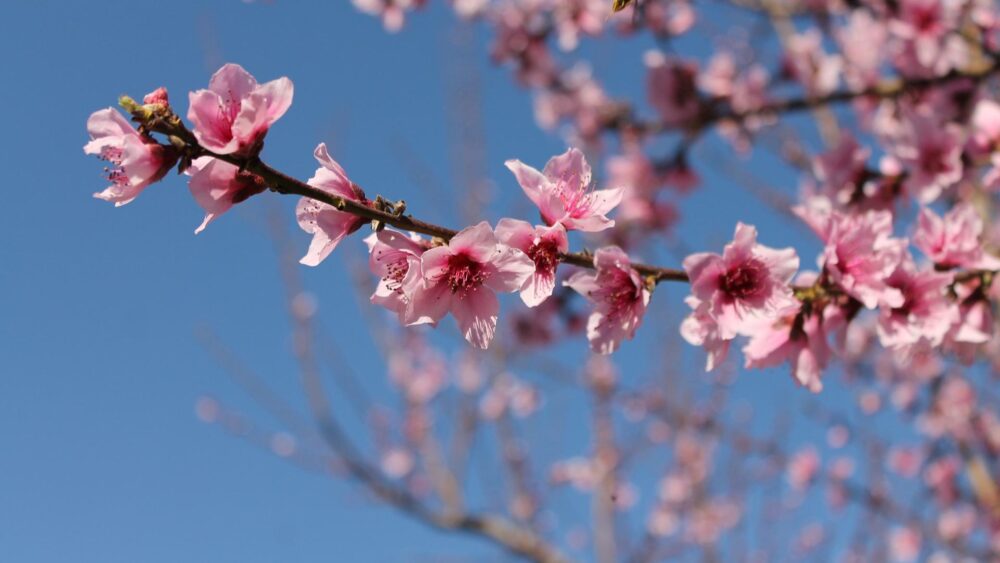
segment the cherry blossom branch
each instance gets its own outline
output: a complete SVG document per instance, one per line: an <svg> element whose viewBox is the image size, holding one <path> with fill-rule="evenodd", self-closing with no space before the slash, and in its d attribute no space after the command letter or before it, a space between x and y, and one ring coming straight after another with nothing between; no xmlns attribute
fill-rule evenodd
<svg viewBox="0 0 1000 563"><path fill-rule="evenodd" d="M150 131L166 135L174 146L184 151L187 162L203 156L214 158L236 166L242 171L255 175L263 187L284 195L298 195L328 204L339 210L371 221L377 230L386 225L448 241L457 234L457 230L424 221L401 213L405 206L405 201L395 204L392 211L385 210L333 194L310 185L269 166L257 156L242 156L235 154L217 154L202 147L194 135L176 115L154 116L130 99L123 98L122 105L141 123ZM667 281L688 282L688 276L683 270L640 264L632 264L633 268L646 278L656 283ZM560 253L559 257L562 262L585 268L594 268L593 257L589 252Z"/></svg>
<svg viewBox="0 0 1000 563"><path fill-rule="evenodd" d="M742 123L756 117L802 112L865 98L896 99L909 92L923 90L961 80L982 81L1000 72L1000 61L994 53L979 62L979 67L963 70L953 70L944 74L926 77L886 79L867 88L856 90L846 89L819 96L799 96L770 101L744 111L737 111L728 105L712 101L706 104L701 113L688 127L694 138L715 124L722 122ZM676 126L659 121L642 121L632 117L630 105L622 104L618 115L611 118L605 125L608 130L626 129L651 134L661 133L676 130Z"/></svg>

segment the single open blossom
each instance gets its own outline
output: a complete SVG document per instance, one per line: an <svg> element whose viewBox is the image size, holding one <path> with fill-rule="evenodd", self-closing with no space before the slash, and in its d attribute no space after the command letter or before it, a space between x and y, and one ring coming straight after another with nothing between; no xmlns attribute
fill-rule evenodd
<svg viewBox="0 0 1000 563"><path fill-rule="evenodd" d="M306 254L300 261L303 265L316 266L326 258L343 238L359 229L366 222L363 218L337 209L331 205L314 199L303 197L296 206L296 215L300 228L314 236ZM349 179L341 166L330 157L325 143L321 143L314 151L314 156L321 165L307 183L333 195L368 204L364 191Z"/></svg>
<svg viewBox="0 0 1000 563"><path fill-rule="evenodd" d="M898 40L894 63L909 75L943 74L949 70L963 65L968 55L963 39L952 32L956 29L965 3L961 0L901 0L895 12L897 17L889 22L889 29Z"/></svg>
<svg viewBox="0 0 1000 563"><path fill-rule="evenodd" d="M521 289L526 281L535 271L535 265L525 253L500 243L487 222L461 230L447 245L432 248L421 255L422 282L414 291L407 314L408 324L436 323L449 312L454 316L466 340L482 349L486 349L494 336L500 306L494 292L512 292Z"/></svg>
<svg viewBox="0 0 1000 563"><path fill-rule="evenodd" d="M594 307L587 324L587 335L592 351L603 354L613 353L620 345L622 340L633 337L641 322L651 297L651 290L636 270L632 268L628 255L618 247L612 246L599 249L594 258L596 273L578 272L564 283L591 301Z"/></svg>
<svg viewBox="0 0 1000 563"><path fill-rule="evenodd" d="M406 315L410 301L416 288L422 281L420 262L421 256L428 245L417 236L407 236L400 232L384 229L365 238L365 242L369 248L369 269L380 278L377 288L370 298L371 303L381 306L398 314L401 324L407 324Z"/></svg>
<svg viewBox="0 0 1000 563"><path fill-rule="evenodd" d="M901 162L908 172L904 182L904 188L922 203L929 203L937 199L942 192L961 180L963 172L962 159L962 151L963 139L960 131L950 124L941 124L936 116L915 111L904 121L902 134L892 147L893 155Z"/></svg>
<svg viewBox="0 0 1000 563"><path fill-rule="evenodd" d="M914 245L938 266L943 268L1000 269L1000 260L985 253L982 246L981 237L983 230L983 222L978 212L971 204L963 202L956 205L942 217L929 208L923 208L918 218L917 228L913 238Z"/></svg>
<svg viewBox="0 0 1000 563"><path fill-rule="evenodd" d="M692 122L698 115L701 110L701 100L698 93L696 80L697 74L697 65L692 62L667 57L659 52L650 52L644 57L648 69L647 88L650 103L659 113L664 125L671 127L682 127Z"/></svg>
<svg viewBox="0 0 1000 563"><path fill-rule="evenodd" d="M188 119L194 124L194 135L203 147L218 154L240 153L251 150L266 135L268 128L284 114L291 105L293 96L293 84L288 78L284 77L259 85L254 77L237 64L229 63L220 68L212 77L208 88L189 93Z"/></svg>
<svg viewBox="0 0 1000 563"><path fill-rule="evenodd" d="M186 172L190 174L189 189L196 202L205 210L206 214L200 226L195 230L195 234L202 232L208 224L233 206L264 190L265 186L257 181L257 177L245 172L241 172L237 166L211 157L202 157L195 160Z"/></svg>
<svg viewBox="0 0 1000 563"><path fill-rule="evenodd" d="M624 188L594 190L591 186L591 169L582 152L573 147L561 155L551 158L541 172L516 160L508 160L505 164L514 174L525 193L539 209L543 220L550 226L560 222L568 230L595 232L604 230L614 226L615 222L605 215L616 207L622 199Z"/></svg>
<svg viewBox="0 0 1000 563"><path fill-rule="evenodd" d="M93 194L96 198L112 202L119 207L132 201L147 187L162 178L177 161L178 155L172 147L160 145L150 138L142 135L116 110L111 107L94 112L87 120L87 129L92 140L83 147L86 154L95 155L109 163L106 172L111 185L103 191Z"/></svg>
<svg viewBox="0 0 1000 563"><path fill-rule="evenodd" d="M886 283L900 291L905 301L898 307L882 306L879 311L878 335L883 346L908 351L919 343L935 346L940 345L952 326L958 319L958 310L948 295L948 290L953 278L952 273L929 270L918 271L912 261L907 259L900 263L894 273L887 278Z"/></svg>
<svg viewBox="0 0 1000 563"><path fill-rule="evenodd" d="M504 218L498 222L495 232L500 243L522 251L534 262L535 268L533 274L526 279L520 290L520 296L527 306L534 307L540 304L552 294L555 286L555 273L559 260L559 255L568 251L569 246L565 229L559 224L549 227L532 225L524 221Z"/></svg>
<svg viewBox="0 0 1000 563"><path fill-rule="evenodd" d="M799 267L799 260L793 248L773 249L756 243L756 228L738 222L732 242L726 245L722 255L707 253L699 253L688 256L683 263L691 282L691 293L701 302L708 304L707 312L717 324L720 337L726 341L745 331L748 319L757 318L774 318L777 313L795 305L795 301L789 282Z"/></svg>

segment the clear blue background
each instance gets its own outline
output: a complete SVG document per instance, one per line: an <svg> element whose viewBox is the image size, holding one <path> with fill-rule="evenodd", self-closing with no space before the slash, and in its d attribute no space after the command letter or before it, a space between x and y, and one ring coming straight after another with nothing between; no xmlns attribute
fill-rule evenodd
<svg viewBox="0 0 1000 563"><path fill-rule="evenodd" d="M454 17L439 5L412 18L403 34L386 35L377 19L357 13L347 1L256 4L220 0L171 2L3 2L0 11L3 203L0 207L0 561L417 561L497 554L481 542L438 534L371 502L352 485L300 470L262 448L197 421L193 406L199 396L212 395L264 428L278 428L231 382L197 334L211 330L297 407L304 408L290 352L289 324L267 220L276 207L290 220L293 200L271 195L255 198L212 224L201 236L191 234L203 216L180 179L171 176L119 210L90 196L105 187L100 161L83 156L86 116L127 93L137 97L164 84L176 107L185 113L187 92L204 86L212 72L226 61L239 62L263 81L287 74L295 83L295 103L266 139L265 159L280 169L304 179L316 168L310 152L322 140L355 180L373 194L407 198L414 214L456 226L463 191L454 174L457 133L451 109L473 75L478 80L486 139L486 169L495 197L484 213L492 221L505 214L533 215L502 162L513 157L538 166L566 147L557 134L540 131L533 120L530 95L488 61L488 35L481 29L459 42ZM719 248L738 220L768 222L761 241L779 247L795 239L808 267L815 243L710 165L701 170L707 186L683 202L679 241L690 248ZM384 381L384 364L366 330L359 330L360 310L344 266L363 259L358 236L319 268L300 272L320 299L324 322L363 380ZM587 47L597 73L615 94L642 98L641 51L652 43L643 38L612 47L605 41ZM674 340L684 289L672 287L657 291L656 306L643 334L618 357L627 377L656 352L663 338ZM759 412L806 398L781 370L744 375L732 391L741 404ZM797 176L778 170L766 157L745 172L767 177L767 185L793 194ZM743 167L721 143L710 139L695 156ZM553 458L586 453L581 434ZM700 352L689 361L691 382L700 387ZM309 239L292 226L294 242L303 253ZM563 360L576 364L584 350L580 342ZM659 260L676 264L678 257L660 251Z"/></svg>

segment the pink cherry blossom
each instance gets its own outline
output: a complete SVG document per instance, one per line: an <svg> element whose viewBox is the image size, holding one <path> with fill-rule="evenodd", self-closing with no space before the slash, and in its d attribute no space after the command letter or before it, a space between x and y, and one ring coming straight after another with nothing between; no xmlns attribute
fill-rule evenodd
<svg viewBox="0 0 1000 563"><path fill-rule="evenodd" d="M560 89L544 89L538 92L534 99L535 118L539 125L546 129L554 129L561 121L568 120L575 128L574 134L584 142L595 143L603 131L606 120L606 109L611 101L599 83L594 79L588 66L582 64L572 67L560 75Z"/></svg>
<svg viewBox="0 0 1000 563"><path fill-rule="evenodd" d="M420 7L425 3L425 0L352 0L355 7L365 13L381 17L385 30L391 33L397 32L403 27L405 20L405 11Z"/></svg>
<svg viewBox="0 0 1000 563"><path fill-rule="evenodd" d="M821 461L817 451L814 447L806 447L792 455L788 462L786 470L786 474L788 481L792 488L798 491L804 490L815 478L821 468Z"/></svg>
<svg viewBox="0 0 1000 563"><path fill-rule="evenodd" d="M821 376L831 356L827 335L835 324L831 323L832 327L825 326L826 311L805 312L797 305L779 314L777 320L759 320L750 332L750 340L743 348L746 368L763 368L777 365L787 360L791 363L793 380L817 394L823 388ZM836 315L830 314L831 319Z"/></svg>
<svg viewBox="0 0 1000 563"><path fill-rule="evenodd" d="M524 252L534 263L535 269L532 275L526 279L520 290L520 296L527 306L534 307L540 304L552 294L555 286L555 273L559 260L559 255L569 250L568 239L564 228L558 223L552 227L534 226L524 221L504 218L499 221L495 230L498 240L503 244Z"/></svg>
<svg viewBox="0 0 1000 563"><path fill-rule="evenodd" d="M912 261L907 259L902 262L886 280L887 285L900 291L904 300L898 307L882 306L879 311L878 335L883 346L899 349L909 350L919 342L933 346L939 346L952 326L958 319L958 310L948 296L948 290L953 278L951 273L930 270L918 271Z"/></svg>
<svg viewBox="0 0 1000 563"><path fill-rule="evenodd" d="M564 51L573 51L579 43L579 35L595 36L600 34L608 17L607 3L602 0L565 0L554 4L553 16L559 47Z"/></svg>
<svg viewBox="0 0 1000 563"><path fill-rule="evenodd" d="M787 43L784 64L784 73L789 77L799 82L811 96L818 96L827 94L834 91L837 87L842 64L840 57L826 54L822 47L823 36L818 29L811 29L803 33L790 36Z"/></svg>
<svg viewBox="0 0 1000 563"><path fill-rule="evenodd" d="M703 347L707 353L706 371L710 371L721 365L727 356L733 338L724 338L720 335L719 326L710 311L711 303L703 302L692 296L688 296L684 301L694 310L684 320L680 327L680 332L683 338L690 344Z"/></svg>
<svg viewBox="0 0 1000 563"><path fill-rule="evenodd" d="M961 180L963 172L962 159L961 161L963 140L960 130L949 124L941 124L936 116L923 112L912 112L904 120L902 134L891 147L893 155L901 162L908 172L904 182L904 188L922 203L929 203L937 199L942 192Z"/></svg>
<svg viewBox="0 0 1000 563"><path fill-rule="evenodd" d="M272 124L282 117L292 103L293 93L293 84L288 78L284 77L259 85L254 77L237 64L229 63L220 68L212 77L208 88L189 93L188 119L194 124L194 134L201 146L218 154L242 153L253 150L264 137Z"/></svg>
<svg viewBox="0 0 1000 563"><path fill-rule="evenodd" d="M322 262L334 249L344 237L356 231L365 223L365 219L337 209L331 205L314 199L303 197L296 206L296 215L300 228L314 236L306 254L300 261L303 265L315 266ZM314 151L314 156L321 165L307 183L333 195L368 204L365 194L362 189L350 180L341 166L330 157L325 143L321 143Z"/></svg>
<svg viewBox="0 0 1000 563"><path fill-rule="evenodd" d="M942 74L953 68L963 65L968 54L961 37L950 35L957 25L962 9L963 2L959 0L901 0L896 11L897 18L890 21L889 29L898 40L895 56L895 63L909 75L919 75Z"/></svg>
<svg viewBox="0 0 1000 563"><path fill-rule="evenodd" d="M698 115L701 110L701 102L696 85L697 63L669 57L654 51L645 55L645 61L648 68L647 89L650 103L659 113L664 125L668 127L683 127L691 123Z"/></svg>
<svg viewBox="0 0 1000 563"><path fill-rule="evenodd" d="M921 549L922 537L920 532L914 528L906 527L896 527L891 532L889 538L889 547L892 560L898 562L907 562L916 560L919 555Z"/></svg>
<svg viewBox="0 0 1000 563"><path fill-rule="evenodd" d="M211 157L202 157L195 160L186 172L191 175L189 189L196 202L205 210L206 214L202 224L195 230L195 234L202 232L208 224L233 206L264 190L265 186L257 181L257 177L251 174L239 171L239 167Z"/></svg>
<svg viewBox="0 0 1000 563"><path fill-rule="evenodd" d="M447 245L428 249L421 257L423 281L414 291L407 317L409 324L436 323L449 312L454 316L464 337L475 346L486 350L494 336L499 309L499 303L494 292L512 292L521 289L536 268L531 258L521 251L501 244L487 222L461 230Z"/></svg>
<svg viewBox="0 0 1000 563"><path fill-rule="evenodd" d="M550 226L560 222L568 230L595 232L604 230L614 226L615 222L605 216L621 202L624 188L597 190L591 189L591 169L580 149L571 148L561 155L551 158L541 172L516 160L508 160L505 164L514 174L525 193L539 209L543 220Z"/></svg>
<svg viewBox="0 0 1000 563"><path fill-rule="evenodd" d="M888 39L888 31L883 20L875 17L867 10L852 10L845 26L837 30L835 36L843 57L843 67L845 81L854 91L870 87L878 82L885 56L885 45Z"/></svg>
<svg viewBox="0 0 1000 563"><path fill-rule="evenodd" d="M369 248L369 267L372 273L380 278L377 288L370 298L371 302L398 314L401 324L407 324L406 315L411 298L418 284L422 283L422 276L420 268L420 259L428 244L415 235L409 236L389 229L385 229L366 237L365 241Z"/></svg>
<svg viewBox="0 0 1000 563"><path fill-rule="evenodd" d="M94 112L88 119L87 127L91 140L83 148L86 154L95 155L110 164L105 170L111 185L103 191L94 194L95 198L115 203L116 207L124 205L135 199L144 189L162 178L177 161L178 155L172 147L158 144L150 138L142 135L116 110L111 107Z"/></svg>
<svg viewBox="0 0 1000 563"><path fill-rule="evenodd" d="M929 208L923 208L919 215L916 230L913 237L914 245L938 266L943 268L1000 269L1000 260L985 253L982 244L983 222L978 212L971 204L963 202L956 205L942 217Z"/></svg>
<svg viewBox="0 0 1000 563"><path fill-rule="evenodd" d="M892 214L887 211L868 211L862 214L846 215L831 211L825 222L815 217L806 221L816 227L827 244L818 262L827 276L847 293L859 301L867 308L874 308L881 303L893 307L901 307L904 299L900 291L887 285L886 280L894 271L906 253L906 240L892 237ZM809 212L800 207L795 211L802 216L808 216Z"/></svg>
<svg viewBox="0 0 1000 563"><path fill-rule="evenodd" d="M845 133L835 148L822 154L814 159L812 165L814 175L821 185L822 192L826 194L840 205L846 205L853 202L862 194L866 177L866 164L870 155L870 149L860 146L852 135Z"/></svg>
<svg viewBox="0 0 1000 563"><path fill-rule="evenodd" d="M602 354L612 354L626 338L631 339L640 325L651 296L651 291L638 272L632 268L628 255L619 248L614 246L598 249L594 259L596 273L579 272L563 283L585 297L595 305L588 320L587 335L592 351Z"/></svg>
<svg viewBox="0 0 1000 563"><path fill-rule="evenodd" d="M992 100L983 99L978 101L970 119L971 130L970 145L979 155L988 155L1000 148L1000 104Z"/></svg>
<svg viewBox="0 0 1000 563"><path fill-rule="evenodd" d="M779 312L794 306L796 302L789 284L799 265L799 260L793 248L777 250L756 243L756 228L738 222L732 242L726 245L722 255L707 253L698 253L689 256L682 262L691 282L691 293L700 301L708 304L707 313L717 322L720 338L729 340L746 330L746 320L756 318L773 318Z"/></svg>

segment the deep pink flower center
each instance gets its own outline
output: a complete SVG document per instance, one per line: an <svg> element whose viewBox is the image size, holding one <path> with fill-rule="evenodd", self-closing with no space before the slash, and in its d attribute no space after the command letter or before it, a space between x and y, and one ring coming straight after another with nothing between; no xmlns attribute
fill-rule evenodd
<svg viewBox="0 0 1000 563"><path fill-rule="evenodd" d="M218 111L218 121L227 125L231 128L241 109L242 105L242 99L236 97L230 90L224 97L220 97L220 101Z"/></svg>
<svg viewBox="0 0 1000 563"><path fill-rule="evenodd" d="M386 265L386 275L383 279L387 288L396 293L402 295L402 283L409 270L409 262L404 254L400 253L396 260Z"/></svg>
<svg viewBox="0 0 1000 563"><path fill-rule="evenodd" d="M760 296L765 290L765 282L767 275L767 270L764 264L757 260L752 258L728 270L720 278L720 287L723 292L736 299L749 299Z"/></svg>
<svg viewBox="0 0 1000 563"><path fill-rule="evenodd" d="M628 272L618 269L608 274L612 277L609 283L601 284L604 286L596 297L608 306L607 315L609 319L617 319L630 310L638 298L637 288Z"/></svg>
<svg viewBox="0 0 1000 563"><path fill-rule="evenodd" d="M548 239L543 239L528 248L527 255L534 261L537 272L549 273L554 272L559 260L559 253L558 248L555 242Z"/></svg>
<svg viewBox="0 0 1000 563"><path fill-rule="evenodd" d="M488 274L481 263L476 261L464 253L452 254L448 259L448 267L445 276L447 282L451 289L452 293L466 293L482 285L487 278Z"/></svg>
<svg viewBox="0 0 1000 563"><path fill-rule="evenodd" d="M593 209L600 200L595 194L594 185L588 186L583 185L580 177L570 172L564 172L560 177L551 178L555 185L555 195L559 198L570 217L578 219L587 217L593 214Z"/></svg>
<svg viewBox="0 0 1000 563"><path fill-rule="evenodd" d="M126 172L122 164L124 156L123 148L106 146L101 151L99 158L108 162L111 165L103 169L108 179L115 185L121 187L126 187L130 185Z"/></svg>
<svg viewBox="0 0 1000 563"><path fill-rule="evenodd" d="M916 7L912 13L912 18L913 26L918 30L925 33L933 31L937 29L940 20L937 6L932 5L924 7Z"/></svg>

